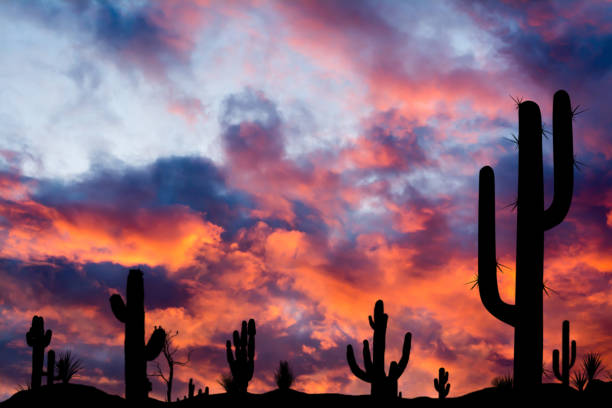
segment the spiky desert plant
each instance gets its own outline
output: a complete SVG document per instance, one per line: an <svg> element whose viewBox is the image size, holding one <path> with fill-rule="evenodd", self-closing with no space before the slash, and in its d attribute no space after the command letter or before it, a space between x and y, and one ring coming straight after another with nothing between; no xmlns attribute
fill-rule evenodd
<svg viewBox="0 0 612 408"><path fill-rule="evenodd" d="M238 391L236 384L233 377L231 373L227 374L222 375L218 382L228 394L236 394Z"/></svg>
<svg viewBox="0 0 612 408"><path fill-rule="evenodd" d="M371 384L371 396L379 398L398 398L398 379L403 373L408 363L411 349L411 332L405 333L402 355L399 362L392 361L390 365L388 376L385 372L384 359L388 316L384 311L384 304L382 300L378 300L375 304L374 311L374 317L368 316L369 322L371 327L374 331L373 340L373 359L371 354L368 340L363 340L363 357L365 370L361 369L356 362L353 350L352 345L347 345L347 361L352 372L355 376L363 381Z"/></svg>
<svg viewBox="0 0 612 408"><path fill-rule="evenodd" d="M589 382L596 378L604 369L603 362L602 358L600 353L594 352L590 352L584 355L582 362L583 369L586 375Z"/></svg>
<svg viewBox="0 0 612 408"><path fill-rule="evenodd" d="M434 378L434 388L438 393L439 399L444 399L449 393L450 389L450 385L448 382L449 374L444 368L440 368L439 371L438 378Z"/></svg>
<svg viewBox="0 0 612 408"><path fill-rule="evenodd" d="M129 271L127 280L126 303L119 294L115 294L110 297L111 308L115 316L125 327L125 345L124 349L125 359L125 398L132 403L139 403L147 400L149 391L151 391L151 383L148 379L146 371L147 361L152 361L160 354L164 345L166 335L164 329L156 327L147 344L144 343L145 331L144 287L142 270L134 269Z"/></svg>
<svg viewBox="0 0 612 408"><path fill-rule="evenodd" d="M295 377L292 370L289 366L288 361L280 361L278 369L274 372L275 381L277 385L280 390L289 390L294 381Z"/></svg>
<svg viewBox="0 0 612 408"><path fill-rule="evenodd" d="M514 306L502 301L498 288L495 235L495 193L493 168L487 166L481 168L479 177L478 244L478 285L482 303L492 315L515 329L514 356L514 385L517 390L529 392L542 384L543 339L543 293L545 286L543 276L544 246L544 232L560 224L568 213L573 192L573 170L574 166L571 105L568 93L562 90L555 92L553 104L554 197L549 208L544 210L544 197L542 143L543 131L540 110L537 104L531 101L518 101L519 132L517 140L518 148L518 197L517 201L516 294Z"/></svg>
<svg viewBox="0 0 612 408"><path fill-rule="evenodd" d="M505 374L507 375L498 376L494 378L491 382L492 386L499 389L506 390L513 390L514 386L514 378L512 374Z"/></svg>
<svg viewBox="0 0 612 408"><path fill-rule="evenodd" d="M574 371L572 375L571 382L578 391L583 391L588 379L586 373L582 370L578 370L580 371Z"/></svg>
<svg viewBox="0 0 612 408"><path fill-rule="evenodd" d="M43 374L44 350L50 343L52 335L52 330L44 330L44 321L43 317L35 315L32 319L32 323L30 328L26 335L26 341L28 346L32 347L32 363L31 386L32 389L38 389L41 385L41 378Z"/></svg>
<svg viewBox="0 0 612 408"><path fill-rule="evenodd" d="M57 362L58 374L57 379L65 383L69 383L70 380L81 371L83 367L80 359L76 358L72 355L71 351L67 351L59 354L59 361Z"/></svg>
<svg viewBox="0 0 612 408"><path fill-rule="evenodd" d="M227 339L226 346L226 350L227 360L230 367L233 385L237 393L246 393L249 381L253 378L254 371L255 343L256 328L254 319L249 319L248 326L246 321L242 322L241 330L240 334L237 330L233 332L233 340L235 351L235 357L232 351L231 342Z"/></svg>

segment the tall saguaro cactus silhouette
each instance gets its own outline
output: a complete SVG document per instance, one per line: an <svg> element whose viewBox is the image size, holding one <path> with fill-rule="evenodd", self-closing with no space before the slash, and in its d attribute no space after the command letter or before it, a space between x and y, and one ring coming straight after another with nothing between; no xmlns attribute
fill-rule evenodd
<svg viewBox="0 0 612 408"><path fill-rule="evenodd" d="M571 340L571 356L570 353L569 326L569 321L565 320L562 324L562 357L561 368L560 370L559 351L558 349L553 350L553 370L555 377L567 387L569 387L570 371L574 364L576 359L576 340Z"/></svg>
<svg viewBox="0 0 612 408"><path fill-rule="evenodd" d="M495 206L494 173L492 167L486 166L480 170L479 183L478 244L478 286L483 305L493 316L515 328L514 355L514 387L520 391L536 388L542 383L543 331L543 288L544 232L560 224L569 211L573 192L573 162L572 112L569 95L561 89L554 94L553 110L554 197L549 208L544 210L542 142L543 132L540 110L537 104L531 101L519 103L518 170L517 227L516 250L516 292L514 305L507 304L500 298L496 273L497 268L495 236Z"/></svg>
<svg viewBox="0 0 612 408"><path fill-rule="evenodd" d="M26 334L26 341L28 346L32 347L32 363L31 388L34 389L41 387L41 378L43 374L44 350L50 343L52 335L52 330L44 330L44 318L35 315L32 319L32 323L30 329Z"/></svg>
<svg viewBox="0 0 612 408"><path fill-rule="evenodd" d="M111 308L116 318L125 325L125 394L128 401L136 402L146 400L151 389L151 384L147 377L146 368L147 361L153 361L161 352L165 341L165 331L161 328L156 328L145 347L144 341L145 333L144 325L145 321L143 272L133 268L129 273L127 281L127 290L125 303L119 294L115 294L110 297Z"/></svg>
<svg viewBox="0 0 612 408"><path fill-rule="evenodd" d="M231 341L226 341L226 351L227 359L231 372L234 386L238 393L247 393L248 382L252 379L254 372L255 341L256 329L254 320L250 319L247 326L247 321L242 321L241 332L233 331L233 341L236 355L232 352Z"/></svg>
<svg viewBox="0 0 612 408"><path fill-rule="evenodd" d="M371 327L374 331L373 340L373 359L370 353L369 343L367 339L363 341L363 355L365 371L359 367L356 362L353 350L352 345L347 345L347 360L352 373L357 377L363 381L371 384L371 396L379 398L394 398L398 396L398 379L403 373L408 363L411 349L411 333L407 332L405 335L401 359L397 362L391 362L388 376L385 372L385 364L384 359L388 316L384 311L384 304L382 300L378 300L375 304L374 311L374 318L368 316L369 322Z"/></svg>

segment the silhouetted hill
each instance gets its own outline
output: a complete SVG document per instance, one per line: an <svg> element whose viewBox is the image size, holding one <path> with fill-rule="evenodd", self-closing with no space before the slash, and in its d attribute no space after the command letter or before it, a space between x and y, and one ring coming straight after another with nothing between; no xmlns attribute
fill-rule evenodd
<svg viewBox="0 0 612 408"><path fill-rule="evenodd" d="M191 399L168 403L149 398L149 407L171 406L178 407L228 407L245 405L269 407L308 406L320 408L325 407L382 407L386 406L403 407L427 407L440 406L451 407L474 406L517 407L526 402L521 401L511 392L493 388L486 388L459 397L442 399L425 397L397 399L385 402L373 399L369 394L360 396L337 394L309 394L292 390L276 390L262 394L247 394L240 396L224 394L200 395ZM38 406L67 408L72 407L106 407L117 408L130 406L122 397L108 394L93 387L75 384L57 384L50 387L44 386L37 390L20 391L4 402L0 403L0 408L19 407L34 407ZM561 384L544 384L539 395L528 398L527 403L540 403L546 406L585 406L612 402L610 390L612 382L598 382L596 392L578 392L573 389L567 389Z"/></svg>

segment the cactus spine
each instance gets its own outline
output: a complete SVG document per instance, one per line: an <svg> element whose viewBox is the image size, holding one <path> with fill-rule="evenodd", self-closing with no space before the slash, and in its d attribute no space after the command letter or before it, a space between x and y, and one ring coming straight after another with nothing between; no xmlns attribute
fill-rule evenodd
<svg viewBox="0 0 612 408"><path fill-rule="evenodd" d="M371 327L374 331L373 340L373 359L370 353L370 349L368 340L363 340L363 355L365 371L360 368L356 362L352 346L347 345L347 360L350 368L353 374L360 379L371 384L371 396L379 398L396 398L398 395L398 379L403 373L408 363L411 349L411 333L407 332L405 335L401 359L397 362L393 361L390 365L389 374L386 376L384 358L388 316L384 311L384 305L382 300L378 300L375 304L374 311L374 318L368 316L369 322Z"/></svg>
<svg viewBox="0 0 612 408"><path fill-rule="evenodd" d="M439 374L438 378L434 378L434 387L438 393L439 399L444 399L449 394L450 388L450 384L448 383L449 373L443 368L439 368Z"/></svg>
<svg viewBox="0 0 612 408"><path fill-rule="evenodd" d="M119 294L115 294L110 297L111 308L116 318L125 325L125 395L127 400L132 402L145 401L148 397L148 393L151 389L151 384L147 377L146 370L147 361L153 361L161 352L165 341L165 332L161 327L155 329L146 345L144 344L145 328L144 293L143 274L140 270L131 269L127 279L126 303Z"/></svg>
<svg viewBox="0 0 612 408"><path fill-rule="evenodd" d="M44 321L43 317L35 316L32 319L32 324L29 331L26 334L26 341L28 346L32 347L32 363L31 388L34 389L41 387L41 378L43 374L44 350L50 343L52 335L52 330L44 330Z"/></svg>
<svg viewBox="0 0 612 408"><path fill-rule="evenodd" d="M506 304L501 298L498 289L496 271L497 267L495 242L494 173L491 167L485 166L480 171L479 191L478 260L478 279L480 296L484 306L493 316L515 328L514 355L514 387L520 391L528 391L542 384L543 330L543 288L544 232L560 224L569 211L573 189L573 164L572 113L569 95L561 89L554 94L553 113L554 196L549 208L544 210L542 144L543 131L539 106L529 100L518 105L519 125L519 142L517 220L516 271L516 296L514 305Z"/></svg>
<svg viewBox="0 0 612 408"><path fill-rule="evenodd" d="M229 339L226 343L226 351L227 359L235 386L238 393L247 393L248 383L252 378L254 371L255 341L256 329L254 320L250 319L247 326L247 321L242 321L241 331L240 334L237 330L233 332L233 340L235 351L235 358L230 343Z"/></svg>
<svg viewBox="0 0 612 408"><path fill-rule="evenodd" d="M559 350L555 349L553 352L553 371L556 378L563 383L564 386L569 387L570 371L574 364L576 359L576 341L572 339L571 346L571 357L570 354L569 327L569 321L565 320L562 324L562 356L561 371L559 364Z"/></svg>

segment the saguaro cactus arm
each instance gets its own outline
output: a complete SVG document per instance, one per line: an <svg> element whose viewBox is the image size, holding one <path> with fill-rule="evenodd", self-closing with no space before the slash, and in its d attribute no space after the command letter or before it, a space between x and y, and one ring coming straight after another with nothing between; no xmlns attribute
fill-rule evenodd
<svg viewBox="0 0 612 408"><path fill-rule="evenodd" d="M560 224L568 213L571 203L573 191L573 168L574 164L573 147L572 111L569 96L566 91L560 90L555 93L553 103L553 150L554 172L554 193L552 202L549 208L544 211L544 229L548 230Z"/></svg>
<svg viewBox="0 0 612 408"><path fill-rule="evenodd" d="M481 300L486 309L494 316L505 323L516 327L517 314L516 306L505 303L500 297L497 278L496 242L495 237L495 195L494 172L491 167L485 166L480 170L479 183L478 222L478 284Z"/></svg>
<svg viewBox="0 0 612 408"><path fill-rule="evenodd" d="M371 383L372 381L371 376L367 374L367 371L362 370L357 363L355 358L353 349L351 345L347 345L347 360L352 373L361 380L365 382ZM364 362L368 361L370 357L369 345L366 339L364 342L364 352L363 350L364 358ZM367 358L365 357L367 352Z"/></svg>
<svg viewBox="0 0 612 408"><path fill-rule="evenodd" d="M411 348L411 333L407 332L405 335L402 352L401 358L397 364L397 369L399 373L398 378L399 378L406 368L409 361L410 354Z"/></svg>
<svg viewBox="0 0 612 408"><path fill-rule="evenodd" d="M145 358L147 361L151 361L155 359L161 352L163 348L165 342L166 334L162 327L156 327L149 340L145 348Z"/></svg>
<svg viewBox="0 0 612 408"><path fill-rule="evenodd" d="M122 298L119 294L113 294L110 298L110 303L112 311L114 315L120 322L125 323L127 318L127 308Z"/></svg>

